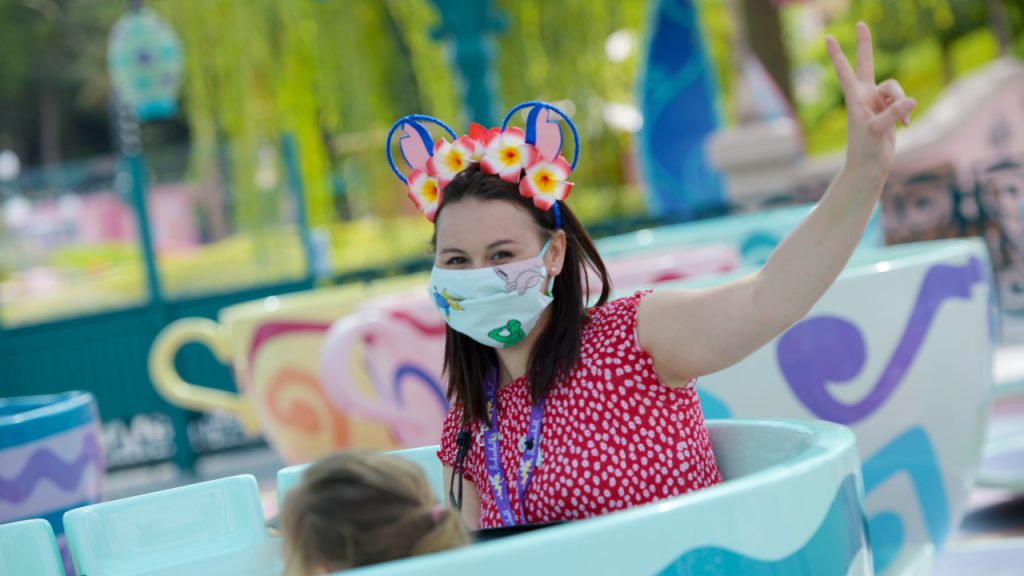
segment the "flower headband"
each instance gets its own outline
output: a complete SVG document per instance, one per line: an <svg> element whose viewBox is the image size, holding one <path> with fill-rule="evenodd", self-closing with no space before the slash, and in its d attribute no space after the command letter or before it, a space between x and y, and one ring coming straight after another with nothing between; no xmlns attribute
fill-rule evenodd
<svg viewBox="0 0 1024 576"><path fill-rule="evenodd" d="M507 113L500 128L487 129L476 123L471 123L468 135L457 137L454 131L440 120L426 115L411 115L398 119L387 135L387 153L390 166L399 179L408 186L408 196L430 221L434 220L445 186L470 165L478 163L484 173L496 175L508 182L519 183L519 192L541 210L553 210L557 229L561 227L561 216L558 201L565 200L574 184L567 180L579 159L579 139L576 127L565 113L556 107L538 100L518 104ZM553 110L570 128L574 141L573 158L571 164L561 155L563 137L559 119L550 118ZM402 132L398 144L404 161L412 170L407 177L397 168L392 151L393 137L398 130ZM528 108L526 130L507 126L515 113ZM451 137L451 141L442 138L435 142L423 123L430 123L440 127Z"/></svg>

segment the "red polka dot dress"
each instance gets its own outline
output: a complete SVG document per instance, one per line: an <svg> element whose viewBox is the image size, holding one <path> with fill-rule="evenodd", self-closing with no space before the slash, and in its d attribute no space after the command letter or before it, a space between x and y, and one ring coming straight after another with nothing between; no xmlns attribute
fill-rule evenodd
<svg viewBox="0 0 1024 576"><path fill-rule="evenodd" d="M639 346L636 336L637 312L642 292L592 309L582 335L581 360L572 373L549 393L544 414L539 464L525 500L526 523L580 519L640 505L713 485L722 481L694 386L671 389L661 383L653 368L653 359ZM513 485L522 455L531 409L529 386L524 376L498 390L501 463L505 476ZM470 428L474 441L465 460L465 479L475 484L480 497L480 528L502 525L487 479L481 423L474 423ZM438 457L445 466L453 467L463 409L456 403L446 416ZM510 507L519 515L518 490L509 489Z"/></svg>

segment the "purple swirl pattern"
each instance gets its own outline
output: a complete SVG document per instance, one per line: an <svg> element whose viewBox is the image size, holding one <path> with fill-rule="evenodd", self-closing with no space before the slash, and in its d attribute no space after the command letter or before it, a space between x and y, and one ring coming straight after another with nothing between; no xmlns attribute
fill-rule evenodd
<svg viewBox="0 0 1024 576"><path fill-rule="evenodd" d="M48 480L65 491L74 490L80 483L83 475L89 467L96 467L102 470L102 451L96 432L92 431L81 439L81 448L77 457L68 462L63 460L48 448L43 447L33 452L20 472L11 479L0 478L0 501L16 505L28 499L35 487L44 479Z"/></svg>
<svg viewBox="0 0 1024 576"><path fill-rule="evenodd" d="M848 425L861 421L877 410L901 384L918 353L938 310L948 299L970 299L974 285L989 280L983 264L978 258L972 257L964 266L936 265L928 269L923 280L907 324L886 366L867 396L855 403L849 404L832 397L829 383L849 382L862 372L866 358L865 336L855 324L843 318L825 315L809 318L795 325L779 339L777 350L778 364L790 388L806 407L819 418Z"/></svg>

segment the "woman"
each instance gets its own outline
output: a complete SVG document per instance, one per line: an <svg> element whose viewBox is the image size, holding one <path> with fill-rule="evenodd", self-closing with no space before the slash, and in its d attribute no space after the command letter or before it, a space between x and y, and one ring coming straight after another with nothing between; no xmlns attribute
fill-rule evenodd
<svg viewBox="0 0 1024 576"><path fill-rule="evenodd" d="M875 85L869 30L859 23L856 70L852 69L833 38L826 41L846 98L848 125L847 163L813 213L783 241L761 271L749 277L708 290L648 292L608 303L608 275L589 237L564 201L572 184L566 181L575 163L561 157L561 130L549 113L561 114L576 137L575 129L561 111L543 103L527 103L511 110L501 130L471 126L470 135L433 145L422 122L443 123L425 116L401 118L388 139L402 129L401 148L405 161L414 169L407 179L392 166L409 188L409 196L435 224L435 260L430 290L448 325L445 358L452 407L446 419L439 455L452 486L452 499L472 529L589 517L706 487L721 481L693 383L696 378L730 366L757 350L806 314L842 270L865 227L893 162L895 124L907 121L915 104L892 79ZM595 306L586 309L588 270L604 284ZM526 132L506 125L519 109L528 110Z"/></svg>

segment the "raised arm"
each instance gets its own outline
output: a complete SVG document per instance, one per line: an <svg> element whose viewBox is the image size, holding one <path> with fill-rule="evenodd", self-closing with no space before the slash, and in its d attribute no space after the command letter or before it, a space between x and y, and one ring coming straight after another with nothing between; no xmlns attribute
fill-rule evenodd
<svg viewBox="0 0 1024 576"><path fill-rule="evenodd" d="M842 87L847 108L848 128L846 163L813 212L785 238L759 272L737 281L706 290L654 292L641 303L638 320L639 344L655 358L655 366L663 380L670 386L726 368L745 358L804 316L841 272L860 239L893 164L896 122L909 123L909 116L916 103L906 96L895 79L875 85L870 32L865 24L858 23L856 71L851 67L834 38L826 38L827 46Z"/></svg>

